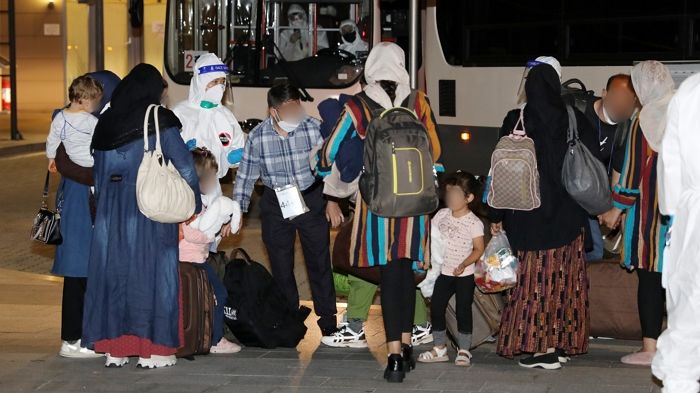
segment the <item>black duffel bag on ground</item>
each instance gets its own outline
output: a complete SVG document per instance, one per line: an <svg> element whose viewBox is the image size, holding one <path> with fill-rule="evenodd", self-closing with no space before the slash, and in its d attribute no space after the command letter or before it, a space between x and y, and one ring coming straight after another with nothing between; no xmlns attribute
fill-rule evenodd
<svg viewBox="0 0 700 393"><path fill-rule="evenodd" d="M252 261L247 253L243 249L239 248L232 251L231 260L226 266L224 282L228 292L228 299L225 309L225 321L230 330L243 345L248 346L268 348L282 347L295 348L307 332L304 322L311 310L306 307L292 308L280 289L274 281L271 275L264 266L257 262Z"/></svg>

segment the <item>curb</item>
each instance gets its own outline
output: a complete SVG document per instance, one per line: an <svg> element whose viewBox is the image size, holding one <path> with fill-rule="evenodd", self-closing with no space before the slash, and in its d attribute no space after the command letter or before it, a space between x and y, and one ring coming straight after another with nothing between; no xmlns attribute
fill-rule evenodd
<svg viewBox="0 0 700 393"><path fill-rule="evenodd" d="M45 143L28 143L15 146L9 146L0 148L0 158L4 158L11 157L23 154L38 152L45 150Z"/></svg>

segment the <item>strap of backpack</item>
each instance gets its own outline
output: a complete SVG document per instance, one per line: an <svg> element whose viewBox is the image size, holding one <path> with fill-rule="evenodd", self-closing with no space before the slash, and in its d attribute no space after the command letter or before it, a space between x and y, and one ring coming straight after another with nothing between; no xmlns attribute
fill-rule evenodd
<svg viewBox="0 0 700 393"><path fill-rule="evenodd" d="M379 117L384 110L384 108L373 100L363 91L355 96L355 97L359 99L363 107L367 108L371 114L372 118Z"/></svg>
<svg viewBox="0 0 700 393"><path fill-rule="evenodd" d="M524 108L520 109L519 117L512 131L511 130L511 135L513 135L517 137L523 137L527 136L524 119Z"/></svg>
<svg viewBox="0 0 700 393"><path fill-rule="evenodd" d="M233 250L231 255L231 259L236 259L236 257L240 254L241 254L243 258L242 258L246 263L246 264L250 265L252 260L251 259L248 253L242 248L237 248Z"/></svg>
<svg viewBox="0 0 700 393"><path fill-rule="evenodd" d="M411 110L411 111L415 111L415 107L417 98L418 92L417 90L412 89L410 94L409 95L408 99L407 108Z"/></svg>
<svg viewBox="0 0 700 393"><path fill-rule="evenodd" d="M572 106L566 105L568 115L568 119L569 123L567 135L567 142L570 143L574 141L579 139L579 136L577 128L577 122L575 112Z"/></svg>

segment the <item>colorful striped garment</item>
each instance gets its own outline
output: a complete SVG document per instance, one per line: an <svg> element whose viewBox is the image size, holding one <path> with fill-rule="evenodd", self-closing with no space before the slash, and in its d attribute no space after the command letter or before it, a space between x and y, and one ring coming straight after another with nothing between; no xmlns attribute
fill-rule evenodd
<svg viewBox="0 0 700 393"><path fill-rule="evenodd" d="M624 241L622 255L622 260L627 269L638 268L654 272L663 272L663 252L670 222L670 218L661 214L658 205L657 180L657 169L658 153L651 149L639 125L639 120L635 119L627 137L625 157L619 182L614 188L613 198L615 207L628 211L624 222Z"/></svg>
<svg viewBox="0 0 700 393"><path fill-rule="evenodd" d="M430 219L428 215L415 217L387 218L378 216L371 213L362 198L357 198L350 251L350 264L356 267L369 267L383 265L390 261L401 259L409 259L415 261L430 262L429 243ZM367 128L372 118L372 112L358 98L353 97L346 103L345 108L333 131L324 144L318 166L318 173L322 176L328 175L343 143L354 138L364 140ZM441 150L435 120L427 96L419 91L416 98L415 111L427 129L431 144L433 158L436 162L440 156ZM361 156L355 159L362 160Z"/></svg>

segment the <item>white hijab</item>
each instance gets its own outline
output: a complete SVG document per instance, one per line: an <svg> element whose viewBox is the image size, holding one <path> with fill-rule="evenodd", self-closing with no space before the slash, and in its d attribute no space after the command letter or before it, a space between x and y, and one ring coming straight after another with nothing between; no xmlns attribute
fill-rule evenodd
<svg viewBox="0 0 700 393"><path fill-rule="evenodd" d="M665 65L657 61L651 60L638 63L631 71L631 78L633 86L642 106L639 116L640 124L644 135L651 148L658 153L660 149L666 126L666 114L669 103L674 93L675 85L669 70Z"/></svg>
<svg viewBox="0 0 700 393"><path fill-rule="evenodd" d="M410 95L411 90L409 82L409 75L405 67L405 55L403 50L396 44L387 42L381 42L374 46L369 55L365 64L364 74L367 82L364 92L373 100L386 109L401 106L402 102ZM392 102L389 96L380 85L381 80L397 82L397 85L394 102Z"/></svg>

